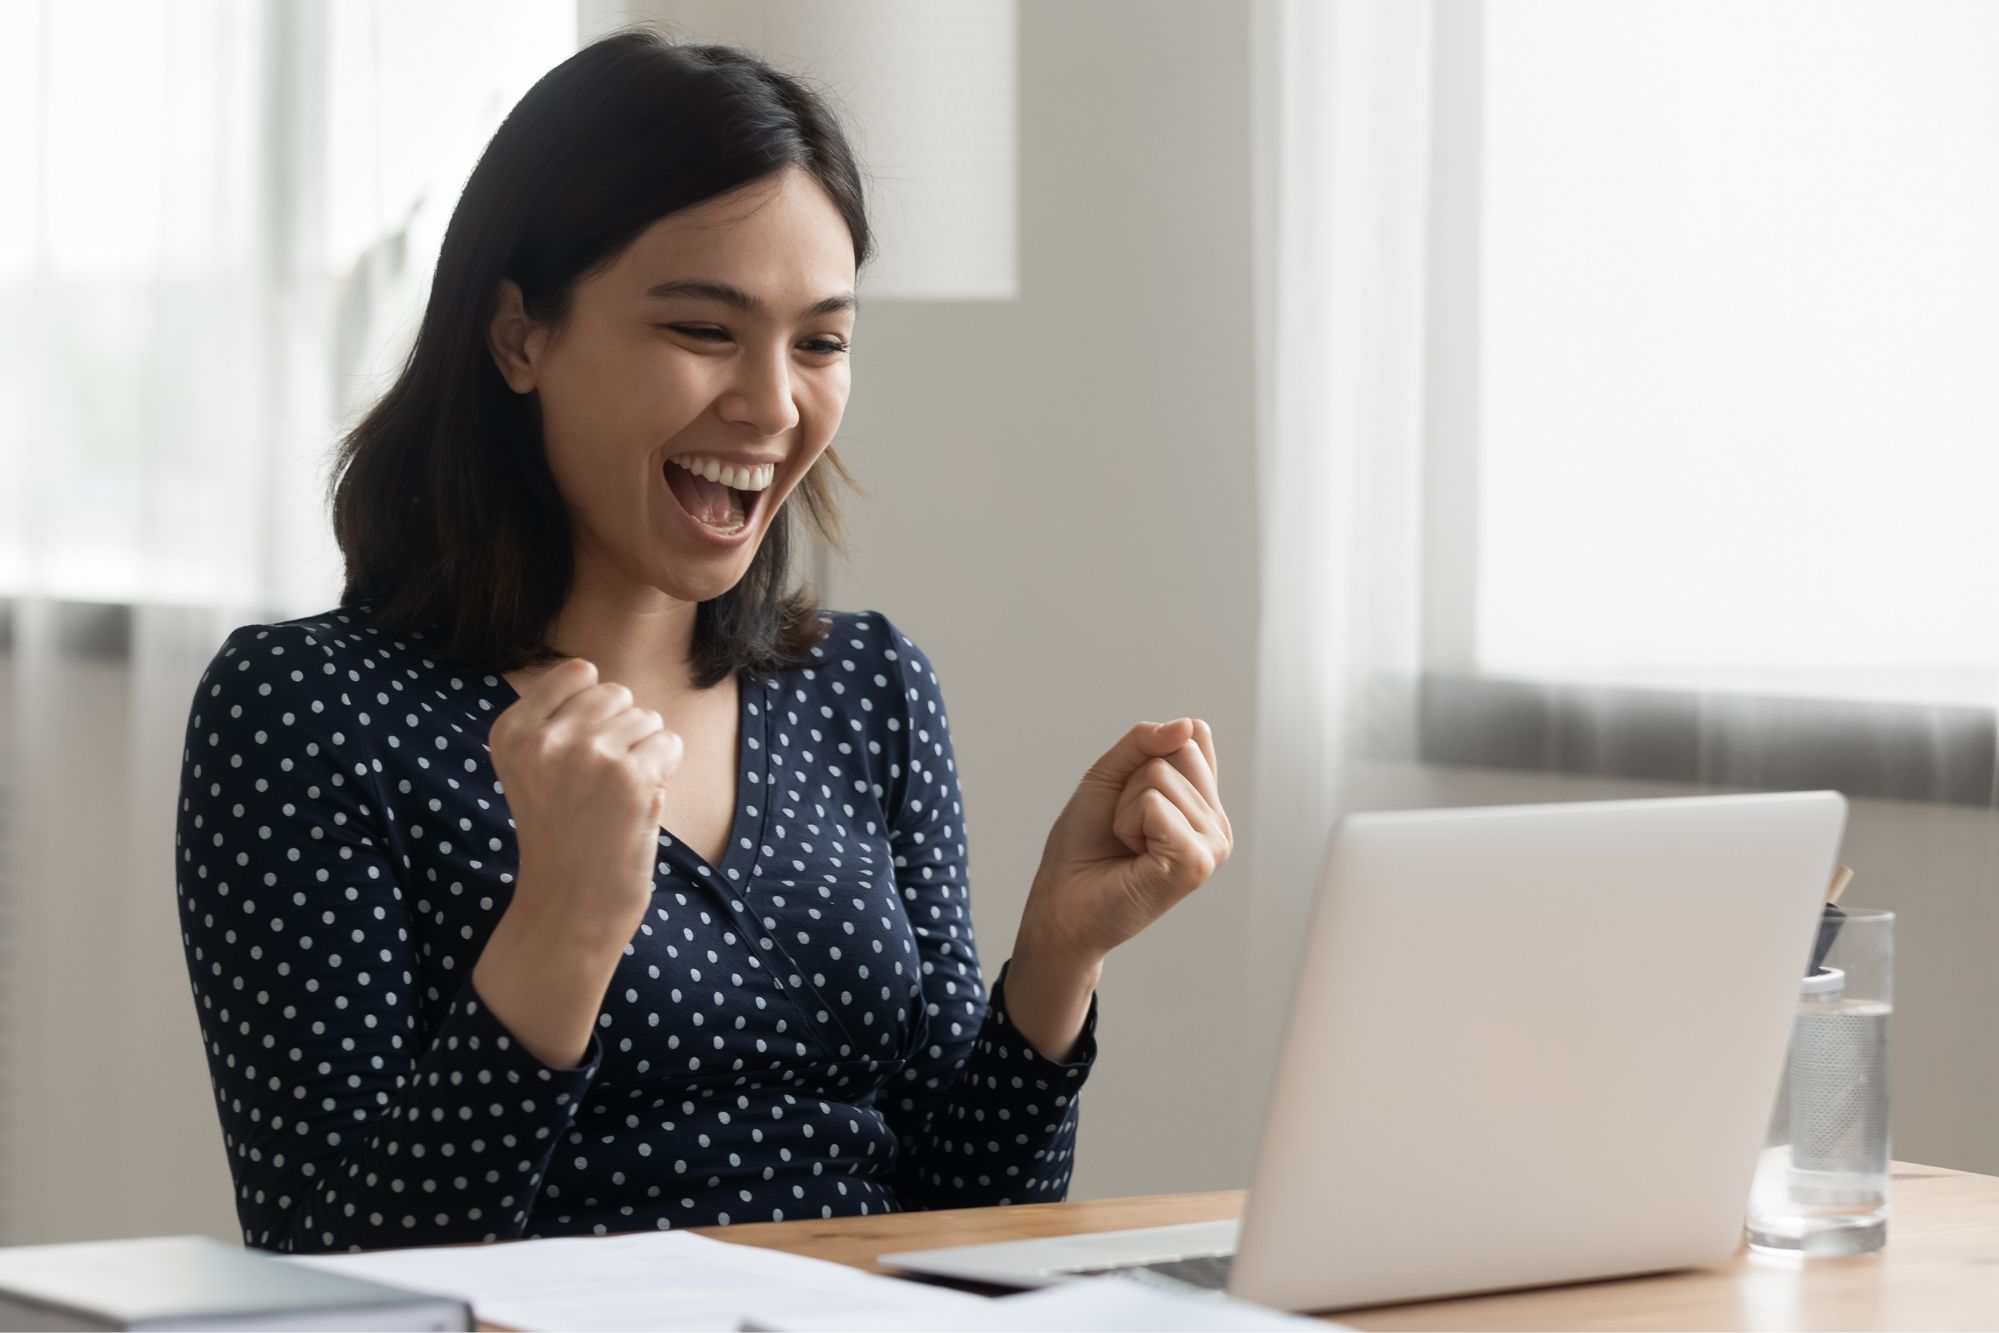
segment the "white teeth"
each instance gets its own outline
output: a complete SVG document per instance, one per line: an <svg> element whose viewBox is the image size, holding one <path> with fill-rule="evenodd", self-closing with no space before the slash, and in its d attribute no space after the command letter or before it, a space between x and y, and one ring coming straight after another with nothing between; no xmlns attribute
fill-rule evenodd
<svg viewBox="0 0 1999 1333"><path fill-rule="evenodd" d="M727 466L716 460L675 457L669 461L712 482L718 482L738 490L759 491L768 487L773 482L774 465L750 466Z"/></svg>

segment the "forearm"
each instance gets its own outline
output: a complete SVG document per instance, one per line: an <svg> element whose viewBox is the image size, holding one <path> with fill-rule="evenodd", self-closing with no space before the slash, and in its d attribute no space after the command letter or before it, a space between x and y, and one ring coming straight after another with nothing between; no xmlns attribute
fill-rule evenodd
<svg viewBox="0 0 1999 1333"><path fill-rule="evenodd" d="M517 899L498 920L473 970L473 985L483 1003L531 1054L554 1069L572 1069L582 1063L607 989L627 941L579 934L570 923L540 920Z"/></svg>
<svg viewBox="0 0 1999 1333"><path fill-rule="evenodd" d="M1044 1058L1060 1063L1070 1060L1090 1008L1090 1002L1101 975L1103 956L1065 948L1037 932L1030 917L1023 917L1006 976L1007 1012L1015 1027Z"/></svg>

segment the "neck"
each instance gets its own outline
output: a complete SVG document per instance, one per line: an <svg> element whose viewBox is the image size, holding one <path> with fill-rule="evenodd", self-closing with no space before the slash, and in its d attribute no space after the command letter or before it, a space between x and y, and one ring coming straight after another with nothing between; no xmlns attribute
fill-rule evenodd
<svg viewBox="0 0 1999 1333"><path fill-rule="evenodd" d="M547 636L550 645L565 655L586 658L597 665L600 680L623 683L641 697L670 698L690 691L691 649L698 602L678 599L651 586L600 577L589 578L579 566L577 583Z"/></svg>

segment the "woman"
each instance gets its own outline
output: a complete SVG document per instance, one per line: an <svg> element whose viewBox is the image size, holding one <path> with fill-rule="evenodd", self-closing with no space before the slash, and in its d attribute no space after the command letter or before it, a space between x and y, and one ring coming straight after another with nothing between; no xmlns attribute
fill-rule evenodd
<svg viewBox="0 0 1999 1333"><path fill-rule="evenodd" d="M855 277L871 251L861 181L845 137L814 93L744 52L626 31L588 46L541 79L503 123L469 180L445 236L422 328L401 377L343 444L332 504L348 574L340 606L322 615L235 630L207 668L191 708L177 821L184 942L247 1244L301 1253L1064 1198L1104 956L1205 881L1233 846L1206 724L1137 724L1088 771L1049 836L1009 959L987 989L970 928L964 818L943 697L925 654L878 611L825 613L785 588L793 491L831 542L840 541L825 463L848 397Z"/></svg>

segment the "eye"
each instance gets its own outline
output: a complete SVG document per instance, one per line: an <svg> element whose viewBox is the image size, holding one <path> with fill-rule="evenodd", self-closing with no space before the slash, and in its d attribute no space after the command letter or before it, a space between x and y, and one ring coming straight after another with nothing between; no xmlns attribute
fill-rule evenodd
<svg viewBox="0 0 1999 1333"><path fill-rule="evenodd" d="M728 342L729 337L726 331L707 326L692 326L672 324L659 324L654 327L678 332L703 341L716 342ZM825 355L845 354L851 350L850 343L835 339L816 339L800 345L818 354Z"/></svg>
<svg viewBox="0 0 1999 1333"><path fill-rule="evenodd" d="M661 324L655 324L654 327L664 330L676 332L699 340L713 342L725 342L729 340L726 332L711 327Z"/></svg>

